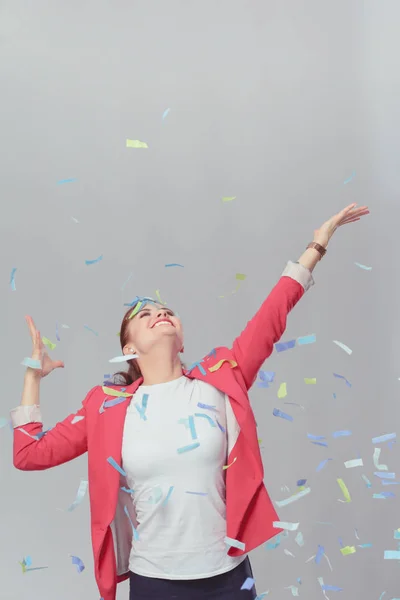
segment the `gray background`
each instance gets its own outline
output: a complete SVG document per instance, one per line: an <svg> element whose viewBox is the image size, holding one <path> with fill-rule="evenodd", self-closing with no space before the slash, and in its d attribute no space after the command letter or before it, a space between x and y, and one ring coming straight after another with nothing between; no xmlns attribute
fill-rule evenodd
<svg viewBox="0 0 400 600"><path fill-rule="evenodd" d="M318 343L271 356L264 368L276 371L275 383L268 389L253 388L251 396L262 442L266 484L274 501L295 493L297 479L306 478L312 494L279 511L281 520L298 522L306 544L299 549L292 533L274 551L261 547L251 554L259 594L269 588L271 598L291 598L290 585L297 585L303 598L324 598L316 577L343 588L340 598L400 597L399 565L383 559L384 549L398 549L392 533L400 525L397 498L373 499L372 493L396 492L397 486L383 487L374 474L372 437L395 431L400 414L398 401L399 279L397 267L400 171L399 166L400 3L396 0L302 0L167 0L65 2L2 0L0 8L1 166L1 364L3 368L0 417L19 403L23 379L22 358L30 353L30 341L23 314L32 314L43 334L55 342L55 323L68 324L53 354L67 365L42 382L42 409L46 429L76 410L88 390L110 372L109 358L119 353L117 333L124 307L135 295L154 295L156 289L180 315L185 325L185 360L189 364L217 345L229 345L275 284L288 260L297 260L319 224L352 201L370 206L371 216L337 231L325 259L314 270L316 284L291 314L283 341L315 332ZM51 471L24 473L12 468L12 434L7 426L0 430L0 597L9 600L97 598L90 542L88 498L72 513L65 512L87 472L86 456ZM382 461L394 472L399 460L398 444L382 445ZM31 554L34 567L49 566L46 570L22 574L18 561ZM332 565L307 562L321 543ZM349 556L341 556L339 537L344 545L373 544ZM336 477L344 478L353 500L344 505ZM312 445L306 433L327 436L328 448ZM126 137L147 142L148 150L125 148ZM274 406L295 416L293 423L271 416ZM365 468L346 469L343 462L361 455ZM78 574L68 554L78 555L87 567ZM281 382L288 382L288 397L279 401L276 393ZM350 428L352 437L332 439L332 431ZM351 357L332 342L335 338L354 349ZM235 295L236 272L248 275ZM128 583L119 585L118 599L128 598ZM12 267L17 267L14 293L8 284ZM351 389L331 374L340 373L353 383ZM104 260L89 267L84 262L102 254ZM333 458L320 473L315 468L324 458ZM304 385L303 377L317 377L317 386ZM362 472L373 482L372 490L365 487ZM355 261L373 267L369 272L356 267ZM237 196L232 203L221 203L222 196ZM170 262L182 263L184 268L164 268ZM60 186L57 182L68 177L77 180Z"/></svg>

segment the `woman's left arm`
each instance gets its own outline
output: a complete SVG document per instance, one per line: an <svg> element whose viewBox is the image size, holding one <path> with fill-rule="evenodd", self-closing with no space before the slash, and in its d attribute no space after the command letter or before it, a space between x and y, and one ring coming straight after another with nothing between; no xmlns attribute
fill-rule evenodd
<svg viewBox="0 0 400 600"><path fill-rule="evenodd" d="M271 355L275 343L279 341L286 328L287 317L289 313L308 289L314 283L311 273L324 254L334 232L342 225L357 221L363 216L370 213L366 206L356 208L357 204L351 204L328 220L318 229L314 231L313 247L308 247L298 260L297 264L289 263L282 276L262 305L260 309L233 343L232 352L245 381L247 389L252 386L263 363Z"/></svg>

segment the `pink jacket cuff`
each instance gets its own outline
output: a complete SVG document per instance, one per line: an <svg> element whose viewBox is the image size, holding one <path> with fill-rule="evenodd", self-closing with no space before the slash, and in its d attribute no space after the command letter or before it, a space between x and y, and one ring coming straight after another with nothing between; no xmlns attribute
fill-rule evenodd
<svg viewBox="0 0 400 600"><path fill-rule="evenodd" d="M25 425L29 423L37 422L42 423L42 418L40 409L40 405L33 405L29 406L21 405L10 411L10 415L12 424L14 428Z"/></svg>
<svg viewBox="0 0 400 600"><path fill-rule="evenodd" d="M295 263L289 260L285 269L282 274L282 276L286 276L291 278L297 281L303 287L306 293L314 284L314 280L311 271L299 263Z"/></svg>

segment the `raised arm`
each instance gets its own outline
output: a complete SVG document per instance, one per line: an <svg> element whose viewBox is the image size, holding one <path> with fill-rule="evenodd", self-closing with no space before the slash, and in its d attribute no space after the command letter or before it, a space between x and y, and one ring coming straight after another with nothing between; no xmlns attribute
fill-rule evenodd
<svg viewBox="0 0 400 600"><path fill-rule="evenodd" d="M304 294L314 283L311 271L303 265L289 261L280 279L255 315L248 323L240 335L234 340L232 350L236 361L245 381L247 389L252 386L263 363L272 353L274 344L279 341L285 330L288 314Z"/></svg>
<svg viewBox="0 0 400 600"><path fill-rule="evenodd" d="M326 248L333 234L340 226L357 221L363 216L370 213L366 206L356 208L357 204L351 204L322 224L320 228L314 231L314 239L296 263L289 262L280 279L256 314L248 323L246 327L233 344L232 350L239 368L243 376L248 389L252 386L263 363L272 353L274 344L278 342L286 329L287 316L303 295L314 283L312 272L316 265L326 252Z"/></svg>

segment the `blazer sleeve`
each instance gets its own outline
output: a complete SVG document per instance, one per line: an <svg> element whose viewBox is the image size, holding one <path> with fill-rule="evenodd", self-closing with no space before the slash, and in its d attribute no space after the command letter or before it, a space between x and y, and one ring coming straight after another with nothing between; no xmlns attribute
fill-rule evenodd
<svg viewBox="0 0 400 600"><path fill-rule="evenodd" d="M232 350L235 359L244 379L247 389L253 385L259 370L265 361L272 353L274 344L278 342L286 329L287 316L303 295L314 283L311 271L300 264L289 261L281 277L256 314L248 323L240 335L234 340Z"/></svg>
<svg viewBox="0 0 400 600"><path fill-rule="evenodd" d="M87 429L86 416L87 404L98 386L96 386L87 395L78 411L57 424L47 432L43 433L43 424L39 405L27 406L19 406L10 412L11 420L14 429L13 442L13 463L16 468L23 471L32 471L48 469L60 465L80 456L87 451Z"/></svg>

